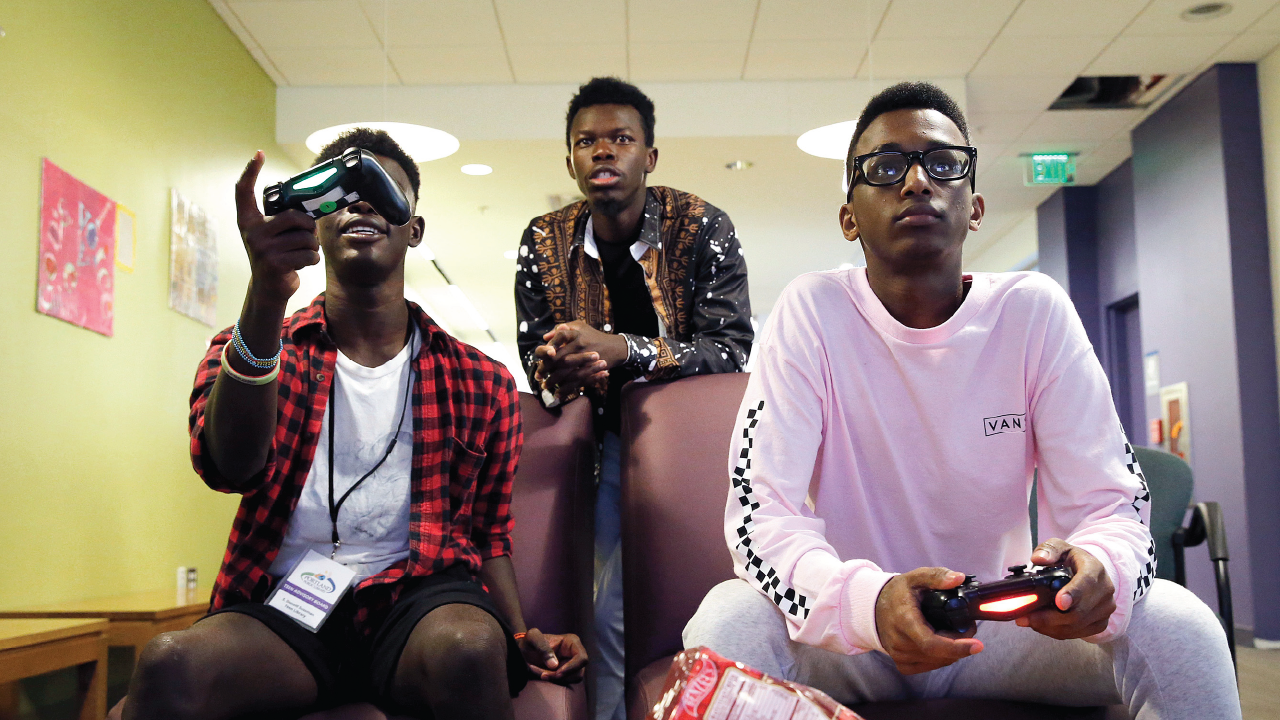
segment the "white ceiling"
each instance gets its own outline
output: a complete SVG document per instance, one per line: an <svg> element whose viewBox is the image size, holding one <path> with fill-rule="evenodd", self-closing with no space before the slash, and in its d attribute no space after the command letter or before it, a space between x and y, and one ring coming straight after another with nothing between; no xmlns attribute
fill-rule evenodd
<svg viewBox="0 0 1280 720"><path fill-rule="evenodd" d="M660 164L652 182L696 192L731 213L750 259L753 306L767 313L782 286L799 272L833 266L857 256L836 231L840 163L806 156L794 147L795 135L818 124L853 118L870 93L894 79L928 78L941 83L965 104L979 153L979 190L988 197L989 219L967 243L967 264L974 269L1007 270L1034 250L1034 223L1027 219L1051 189L1023 187L1019 154L1035 151L1077 151L1079 179L1093 184L1130 155L1128 132L1152 110L1047 112L1047 105L1079 74L1185 74L1184 83L1215 62L1254 62L1280 45L1280 11L1275 0L1233 0L1229 15L1192 24L1179 17L1195 0L208 0L278 86L278 138L300 165L311 157L300 143L309 131L338 122L390 119L436 125L461 138L459 154L424 165L423 213L433 229L432 247L505 343L514 340L510 263L503 264L502 251L514 248L529 217L548 210L547 195L576 192L563 169L563 111L576 85L597 74L616 74L640 85L657 101ZM496 171L474 179L456 170L467 162L486 162ZM725 171L723 164L740 158L756 164L744 172Z"/></svg>

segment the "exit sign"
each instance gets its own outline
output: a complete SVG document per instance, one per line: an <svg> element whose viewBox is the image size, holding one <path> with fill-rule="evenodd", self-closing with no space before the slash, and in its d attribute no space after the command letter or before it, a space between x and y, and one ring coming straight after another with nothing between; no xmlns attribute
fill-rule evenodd
<svg viewBox="0 0 1280 720"><path fill-rule="evenodd" d="M1068 153L1055 153L1053 154L1034 154L1026 156L1026 169L1024 177L1024 185L1074 185L1076 169L1074 159L1076 155Z"/></svg>

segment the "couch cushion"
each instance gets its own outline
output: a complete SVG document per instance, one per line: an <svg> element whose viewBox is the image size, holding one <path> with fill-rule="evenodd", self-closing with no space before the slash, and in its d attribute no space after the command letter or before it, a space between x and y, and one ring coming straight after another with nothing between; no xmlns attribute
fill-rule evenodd
<svg viewBox="0 0 1280 720"><path fill-rule="evenodd" d="M638 672L630 688L627 703L627 719L632 720L641 720L653 707L661 697L667 673L675 656L674 654L651 663Z"/></svg>
<svg viewBox="0 0 1280 720"><path fill-rule="evenodd" d="M514 701L515 720L588 720L585 688L583 684L567 687L541 681L531 681ZM369 703L358 703L304 716L301 720L414 720L403 716L388 716Z"/></svg>
<svg viewBox="0 0 1280 720"><path fill-rule="evenodd" d="M626 665L629 678L656 660L682 651L681 631L708 591L719 582L733 577L732 561L723 533L724 509L729 490L728 451L735 418L749 376L737 373L686 378L663 384L631 383L622 392L623 452L623 516L622 520Z"/></svg>
<svg viewBox="0 0 1280 720"><path fill-rule="evenodd" d="M515 522L512 538L514 566L525 623L547 632L585 634L590 623L593 556L594 480L594 442L589 401L572 402L555 412L544 409L533 395L521 393L520 398L524 443L517 474L513 483L512 512Z"/></svg>

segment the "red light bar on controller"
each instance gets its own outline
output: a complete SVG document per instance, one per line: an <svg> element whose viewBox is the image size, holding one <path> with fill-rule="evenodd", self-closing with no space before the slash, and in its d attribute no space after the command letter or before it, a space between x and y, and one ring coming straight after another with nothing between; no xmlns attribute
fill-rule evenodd
<svg viewBox="0 0 1280 720"><path fill-rule="evenodd" d="M1000 613L1014 611L1035 602L1039 597L1035 594L1029 594L981 604L978 611Z"/></svg>

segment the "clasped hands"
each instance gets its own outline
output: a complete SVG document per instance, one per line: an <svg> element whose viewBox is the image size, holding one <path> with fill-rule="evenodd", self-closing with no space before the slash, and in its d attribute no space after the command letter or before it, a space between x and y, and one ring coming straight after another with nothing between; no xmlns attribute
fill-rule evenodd
<svg viewBox="0 0 1280 720"><path fill-rule="evenodd" d="M609 370L625 362L628 355L627 342L622 336L597 330L581 319L559 324L543 336L545 343L535 348L535 378L543 389L562 401L587 386L607 379Z"/></svg>
<svg viewBox="0 0 1280 720"><path fill-rule="evenodd" d="M973 638L977 626L962 634L946 631L935 631L925 620L919 608L923 595L930 590L955 588L964 582L964 574L943 567L917 569L891 578L882 589L875 606L876 627L882 646L903 674L916 674L940 668L983 650L983 642ZM1071 581L1057 593L1055 600L1058 610L1046 608L1017 619L1017 624L1053 638L1061 640L1093 636L1106 629L1110 616L1115 610L1114 587L1102 564L1091 553L1054 537L1040 544L1031 555L1031 563L1042 566L1061 564L1072 568L1074 575Z"/></svg>

